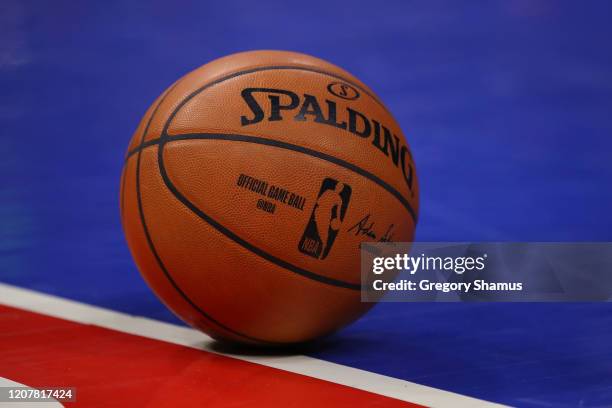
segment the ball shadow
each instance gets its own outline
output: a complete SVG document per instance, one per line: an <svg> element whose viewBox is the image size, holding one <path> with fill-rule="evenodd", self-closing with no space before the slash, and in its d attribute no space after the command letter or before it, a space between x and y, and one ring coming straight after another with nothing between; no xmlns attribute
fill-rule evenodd
<svg viewBox="0 0 612 408"><path fill-rule="evenodd" d="M210 349L215 352L232 355L271 357L284 357L302 355L310 355L324 353L328 353L334 350L358 349L371 346L369 339L348 337L339 335L332 335L324 338L302 343L274 346L263 346L251 345L215 340L211 340L206 346Z"/></svg>

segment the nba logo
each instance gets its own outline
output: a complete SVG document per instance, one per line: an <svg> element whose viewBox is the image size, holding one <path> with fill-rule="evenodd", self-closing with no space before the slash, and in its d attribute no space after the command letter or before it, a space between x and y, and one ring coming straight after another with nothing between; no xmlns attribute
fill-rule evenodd
<svg viewBox="0 0 612 408"><path fill-rule="evenodd" d="M351 194L351 187L345 184L331 178L326 178L323 182L309 220L298 246L298 249L303 253L318 259L325 259L329 253L338 233L346 213Z"/></svg>

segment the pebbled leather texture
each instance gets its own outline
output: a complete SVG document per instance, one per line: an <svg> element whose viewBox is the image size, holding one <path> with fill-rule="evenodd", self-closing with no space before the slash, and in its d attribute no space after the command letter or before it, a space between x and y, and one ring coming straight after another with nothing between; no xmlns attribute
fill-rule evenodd
<svg viewBox="0 0 612 408"><path fill-rule="evenodd" d="M276 51L255 51L226 56L190 72L165 91L146 112L129 145L123 176L121 197L122 219L128 245L143 277L164 303L188 323L217 338L262 345L287 344L311 340L330 333L358 318L373 305L360 302L360 242L381 240L412 241L418 213L418 185L414 163L402 132L390 113L369 88L347 72L327 62L299 53ZM366 120L371 130L365 136ZM351 133L351 114L355 127Z"/></svg>

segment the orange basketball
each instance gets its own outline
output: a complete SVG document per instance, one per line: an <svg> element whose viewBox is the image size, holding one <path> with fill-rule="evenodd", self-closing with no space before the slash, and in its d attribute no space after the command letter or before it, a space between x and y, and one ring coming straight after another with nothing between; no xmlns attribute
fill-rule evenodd
<svg viewBox="0 0 612 408"><path fill-rule="evenodd" d="M372 304L360 302L360 243L366 241L412 241L418 212L418 187L414 163L401 129L383 103L368 87L349 73L325 61L302 54L278 51L255 51L231 55L206 64L178 80L161 95L146 112L129 145L121 181L121 215L127 241L140 272L159 298L184 321L216 338L252 344L273 345L302 342L326 335L360 317Z"/></svg>

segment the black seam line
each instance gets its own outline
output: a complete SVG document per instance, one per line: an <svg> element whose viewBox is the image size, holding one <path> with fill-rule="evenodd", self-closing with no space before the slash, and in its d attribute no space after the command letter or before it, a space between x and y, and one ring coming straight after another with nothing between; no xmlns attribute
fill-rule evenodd
<svg viewBox="0 0 612 408"><path fill-rule="evenodd" d="M124 167L127 162L129 158L143 150L148 147L159 144L160 138L155 138L147 141L134 148L128 152L124 160Z"/></svg>
<svg viewBox="0 0 612 408"><path fill-rule="evenodd" d="M181 134L168 136L164 143L183 140L220 140L244 142L259 144L290 150L312 156L332 163L352 171L376 183L394 196L406 209L409 213L414 223L416 224L417 216L415 211L406 198L389 184L375 175L353 164L333 156L314 150L304 147L280 141L253 136L230 134L202 133L194 133L192 134ZM162 138L148 140L147 146L143 146L142 149L149 146L161 143ZM138 147L128 154L128 158L133 154L138 153Z"/></svg>
<svg viewBox="0 0 612 408"><path fill-rule="evenodd" d="M176 114L188 101L201 92L210 87L230 79L243 75L256 72L268 70L300 70L309 72L313 72L329 76L333 78L339 79L352 85L359 89L369 96L388 113L390 113L386 106L372 93L358 84L339 75L325 71L307 67L289 66L266 66L240 71L218 79L204 85L197 89L182 100L169 117L161 134L166 134L170 123ZM159 139L154 139L152 140L146 141L140 145L144 148L157 144ZM124 162L126 162L129 158L131 156L139 151L139 147L136 147L126 155Z"/></svg>
<svg viewBox="0 0 612 408"><path fill-rule="evenodd" d="M137 197L140 219L149 247L155 258L160 268L168 280L181 297L205 318L226 331L242 338L261 343L278 344L255 338L236 331L218 321L205 312L187 296L185 292L180 288L168 271L157 251L151 237L147 226L142 203L140 184L140 165L142 152L145 144L144 139L150 124L159 107L167 95L171 92L172 88L170 88L164 97L160 101L154 110L144 130L140 145L141 147L138 152L136 167L136 181Z"/></svg>
<svg viewBox="0 0 612 408"><path fill-rule="evenodd" d="M188 208L206 222L227 237L258 256L289 271L318 282L329 285L357 291L361 290L361 285L340 280L321 275L315 273L299 267L271 254L243 239L232 231L206 214L182 194L171 181L166 171L163 161L163 152L167 139L162 138L158 150L158 157L160 172L163 179L167 187L175 196L180 201Z"/></svg>

